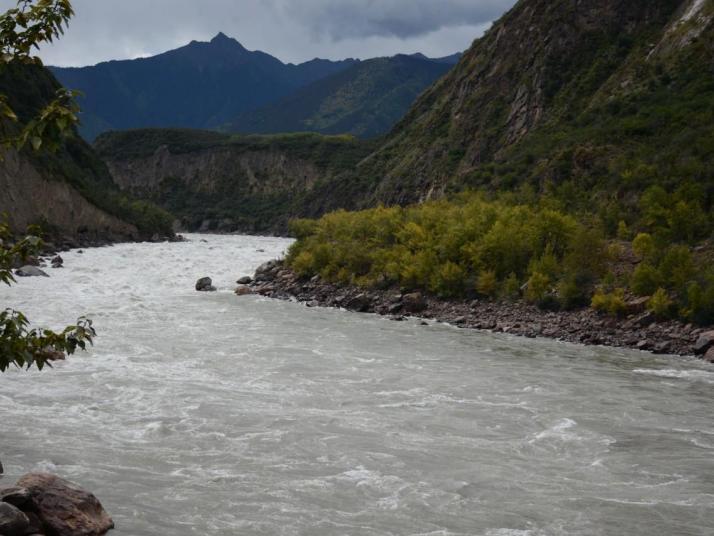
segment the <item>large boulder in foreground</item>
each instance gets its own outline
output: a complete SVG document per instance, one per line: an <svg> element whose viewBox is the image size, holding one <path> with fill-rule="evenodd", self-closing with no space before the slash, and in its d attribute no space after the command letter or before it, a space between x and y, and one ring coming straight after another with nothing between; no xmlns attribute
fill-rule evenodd
<svg viewBox="0 0 714 536"><path fill-rule="evenodd" d="M16 507L8 503L0 502L0 533L4 536L22 536L26 534L28 529L30 526L30 521L25 513L24 513Z"/></svg>
<svg viewBox="0 0 714 536"><path fill-rule="evenodd" d="M195 287L196 291L205 292L212 292L217 290L212 284L212 279L209 277L204 277L199 279L196 283Z"/></svg>
<svg viewBox="0 0 714 536"><path fill-rule="evenodd" d="M82 489L78 486L57 476L45 473L31 473L23 477L17 482L17 486L27 489L30 493L32 508L39 518L46 530L47 534L59 536L102 536L115 527L114 523L97 498L92 494Z"/></svg>

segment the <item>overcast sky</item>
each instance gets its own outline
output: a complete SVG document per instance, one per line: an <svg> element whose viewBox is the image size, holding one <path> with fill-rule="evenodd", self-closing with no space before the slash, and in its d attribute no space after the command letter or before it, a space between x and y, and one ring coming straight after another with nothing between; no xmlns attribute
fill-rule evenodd
<svg viewBox="0 0 714 536"><path fill-rule="evenodd" d="M46 64L66 66L88 65L111 59L125 59L156 54L185 44L193 40L209 40L220 31L238 40L248 49L265 51L286 62L301 62L317 57L336 59L349 57L364 58L402 53L422 52L432 57L448 55L466 49L496 19L514 4L516 0L72 0L76 15L65 34L57 44L44 47L40 54ZM3 10L15 5L15 0L0 0Z"/></svg>

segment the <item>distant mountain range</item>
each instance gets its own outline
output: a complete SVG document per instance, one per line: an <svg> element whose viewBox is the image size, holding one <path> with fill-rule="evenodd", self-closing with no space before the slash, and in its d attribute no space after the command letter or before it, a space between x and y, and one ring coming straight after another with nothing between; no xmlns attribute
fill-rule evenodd
<svg viewBox="0 0 714 536"><path fill-rule="evenodd" d="M104 131L148 127L177 127L232 130L247 132L308 131L349 133L361 136L372 136L384 133L403 115L418 95L457 62L460 54L431 60L420 54L362 61L353 59L334 61L318 59L296 65L286 64L264 52L247 50L236 40L220 33L209 42L193 41L186 46L147 58L105 62L91 67L71 68L50 67L63 86L81 91L82 123L81 134L90 141Z"/></svg>
<svg viewBox="0 0 714 536"><path fill-rule="evenodd" d="M330 134L350 133L360 137L372 137L385 133L401 118L421 92L448 71L452 65L446 60L431 60L425 57L398 55L393 57L377 58L357 63L342 71L317 81L276 102L241 115L230 126L230 130L245 133L271 133L309 131Z"/></svg>

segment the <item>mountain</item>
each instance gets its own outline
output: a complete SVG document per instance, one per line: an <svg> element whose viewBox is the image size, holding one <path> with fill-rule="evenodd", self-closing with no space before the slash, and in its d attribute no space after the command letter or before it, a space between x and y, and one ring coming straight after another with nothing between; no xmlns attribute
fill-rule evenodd
<svg viewBox="0 0 714 536"><path fill-rule="evenodd" d="M392 57L377 58L360 62L336 74L319 80L276 102L256 110L243 113L231 125L229 130L248 133L271 133L309 131L330 134L348 133L360 137L372 137L386 133L406 112L419 94L450 69L456 56L432 60L422 55L399 55Z"/></svg>
<svg viewBox="0 0 714 536"><path fill-rule="evenodd" d="M575 3L564 0L521 0L466 52L457 66L419 98L378 151L357 172L375 187L368 202L408 203L439 196L466 187L505 190L527 185L538 192L556 189L567 183L608 196L627 197L627 189L641 191L649 184L687 177L709 188L712 184L712 110L714 95L712 20L714 12L712 0L591 0ZM623 178L633 173L642 175L645 168L649 170L638 184Z"/></svg>
<svg viewBox="0 0 714 536"><path fill-rule="evenodd" d="M407 204L440 197L466 189L479 189L494 195L508 194L531 200L543 197L574 212L595 213L606 221L608 232L614 234L621 220L635 225L642 212L642 195L652 187L664 188L665 195L681 188L703 201L704 210L711 211L714 190L714 0L654 0L642 3L623 0L589 0L575 4L567 0L521 0L463 55L458 64L423 93L393 130L353 167L323 177L322 187L310 189L289 215L315 215L338 208L357 209L383 204ZM122 161L121 150L112 157Z"/></svg>
<svg viewBox="0 0 714 536"><path fill-rule="evenodd" d="M318 59L298 65L286 64L263 52L246 50L238 41L220 33L209 42L192 42L185 46L153 57L101 63L95 66L78 68L50 68L63 86L82 91L85 95L79 100L83 112L81 132L85 138L92 140L102 131L155 126L170 127L217 128L243 112L254 109L285 96L299 88L354 65L357 60L331 61Z"/></svg>
<svg viewBox="0 0 714 536"><path fill-rule="evenodd" d="M143 202L134 202L119 192L106 166L88 145L75 132L61 142L59 148L52 152L44 150L37 152L27 149L18 152L13 149L3 150L0 162L0 215L6 213L12 232L23 233L29 224L40 224L45 232L53 238L71 238L82 243L150 238L157 233L163 236L173 236L171 216L151 205ZM19 117L20 124L25 124L50 102L60 85L48 70L33 64L28 65L11 63L0 69L0 95L4 95ZM14 127L6 124L5 132Z"/></svg>

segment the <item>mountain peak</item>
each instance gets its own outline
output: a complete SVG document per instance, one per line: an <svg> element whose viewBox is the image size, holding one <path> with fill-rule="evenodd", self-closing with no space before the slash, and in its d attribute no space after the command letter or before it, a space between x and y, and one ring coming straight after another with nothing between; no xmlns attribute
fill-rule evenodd
<svg viewBox="0 0 714 536"><path fill-rule="evenodd" d="M219 32L216 36L211 39L210 43L214 45L229 46L236 46L244 50L244 48L236 39L229 37L225 34L223 32Z"/></svg>

